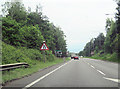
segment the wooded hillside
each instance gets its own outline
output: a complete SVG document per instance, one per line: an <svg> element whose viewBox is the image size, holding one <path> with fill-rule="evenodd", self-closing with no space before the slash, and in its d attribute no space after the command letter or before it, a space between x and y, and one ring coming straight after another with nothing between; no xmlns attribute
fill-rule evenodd
<svg viewBox="0 0 120 89"><path fill-rule="evenodd" d="M40 47L42 46L43 41L46 41L46 43L50 50L48 51L46 51L46 55L49 54L54 55L56 50L62 50L62 56L66 56L66 51L67 51L66 47L66 43L65 36L63 32L60 27L55 26L54 24L50 22L47 16L43 15L41 10L41 6L36 6L36 11L32 12L30 7L26 10L23 4L19 2L7 2L1 7L3 7L2 12L3 10L2 23L2 37L3 45L4 47L4 43L13 46L18 49L22 47L24 48L24 47L28 49L32 49L39 50L40 54L42 54L42 51L40 51ZM3 50L3 58L5 58L4 53L5 55L5 50Z"/></svg>
<svg viewBox="0 0 120 89"><path fill-rule="evenodd" d="M79 53L80 56L92 57L91 56L94 58L98 58L107 59L111 61L113 60L116 61L120 61L120 60L117 59L120 59L120 50L119 52L120 48L120 1L117 2L118 7L116 8L117 10L117 14L116 12L115 18L116 20L114 21L111 19L110 18L106 19L106 24L105 31L106 29L106 33L105 37L103 33L101 33L96 37L98 38L93 38L90 40L91 41L87 43L82 52L81 50Z"/></svg>

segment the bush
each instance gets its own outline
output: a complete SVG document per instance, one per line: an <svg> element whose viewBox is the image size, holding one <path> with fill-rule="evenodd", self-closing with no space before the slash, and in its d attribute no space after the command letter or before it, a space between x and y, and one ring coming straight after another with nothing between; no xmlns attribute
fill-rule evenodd
<svg viewBox="0 0 120 89"><path fill-rule="evenodd" d="M117 53L114 52L111 56L111 54L107 55L107 59L110 61L113 61L118 62L118 58Z"/></svg>
<svg viewBox="0 0 120 89"><path fill-rule="evenodd" d="M96 54L91 57L92 58L105 60L110 61L116 62L120 62L118 59L118 56L116 52L115 52L112 54L104 54L100 55L100 52Z"/></svg>
<svg viewBox="0 0 120 89"><path fill-rule="evenodd" d="M55 57L52 53L52 51L46 51L46 57L47 61L51 62L55 60Z"/></svg>
<svg viewBox="0 0 120 89"><path fill-rule="evenodd" d="M21 62L25 62L29 64L36 64L32 61L33 59L35 63L35 60L40 61L44 61L44 58L42 52L41 54L42 51L35 49L29 49L25 47L16 48L3 42L2 43L2 64L7 64ZM50 62L55 60L55 57L52 53L52 51L45 51L46 60Z"/></svg>
<svg viewBox="0 0 120 89"><path fill-rule="evenodd" d="M27 56L22 53L20 49L17 49L14 47L4 43L3 41L2 43L2 64L7 64L19 62L24 62L31 63L31 61Z"/></svg>
<svg viewBox="0 0 120 89"><path fill-rule="evenodd" d="M35 49L30 49L23 47L20 48L20 49L23 54L24 54L32 60L38 60L43 61L43 56L39 50Z"/></svg>

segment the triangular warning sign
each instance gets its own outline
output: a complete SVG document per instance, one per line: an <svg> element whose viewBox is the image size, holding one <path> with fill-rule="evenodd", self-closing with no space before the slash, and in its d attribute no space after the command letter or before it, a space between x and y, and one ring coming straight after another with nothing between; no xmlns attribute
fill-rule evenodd
<svg viewBox="0 0 120 89"><path fill-rule="evenodd" d="M49 50L49 49L46 44L47 43L43 43L43 44L40 49L41 50Z"/></svg>

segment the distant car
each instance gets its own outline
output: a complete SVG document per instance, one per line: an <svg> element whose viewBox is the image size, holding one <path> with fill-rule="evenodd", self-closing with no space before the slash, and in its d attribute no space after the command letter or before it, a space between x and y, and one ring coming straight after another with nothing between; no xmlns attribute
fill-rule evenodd
<svg viewBox="0 0 120 89"><path fill-rule="evenodd" d="M82 58L83 58L83 56L79 56Z"/></svg>
<svg viewBox="0 0 120 89"><path fill-rule="evenodd" d="M76 56L75 55L74 60L77 59L78 61L79 57Z"/></svg>
<svg viewBox="0 0 120 89"><path fill-rule="evenodd" d="M72 56L71 59L74 59L74 56Z"/></svg>

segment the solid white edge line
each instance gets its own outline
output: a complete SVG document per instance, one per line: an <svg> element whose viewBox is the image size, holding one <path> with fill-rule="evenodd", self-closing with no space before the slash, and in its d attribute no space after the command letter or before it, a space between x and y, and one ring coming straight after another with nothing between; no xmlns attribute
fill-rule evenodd
<svg viewBox="0 0 120 89"><path fill-rule="evenodd" d="M106 74L99 70L96 70L103 75L107 75Z"/></svg>
<svg viewBox="0 0 120 89"><path fill-rule="evenodd" d="M105 79L110 80L114 82L120 83L120 79L116 79L103 77Z"/></svg>
<svg viewBox="0 0 120 89"><path fill-rule="evenodd" d="M72 60L62 65L50 72L41 77L33 82L27 85L23 88L21 89L26 89L30 87L36 83L43 79L54 72L67 64L72 61Z"/></svg>

